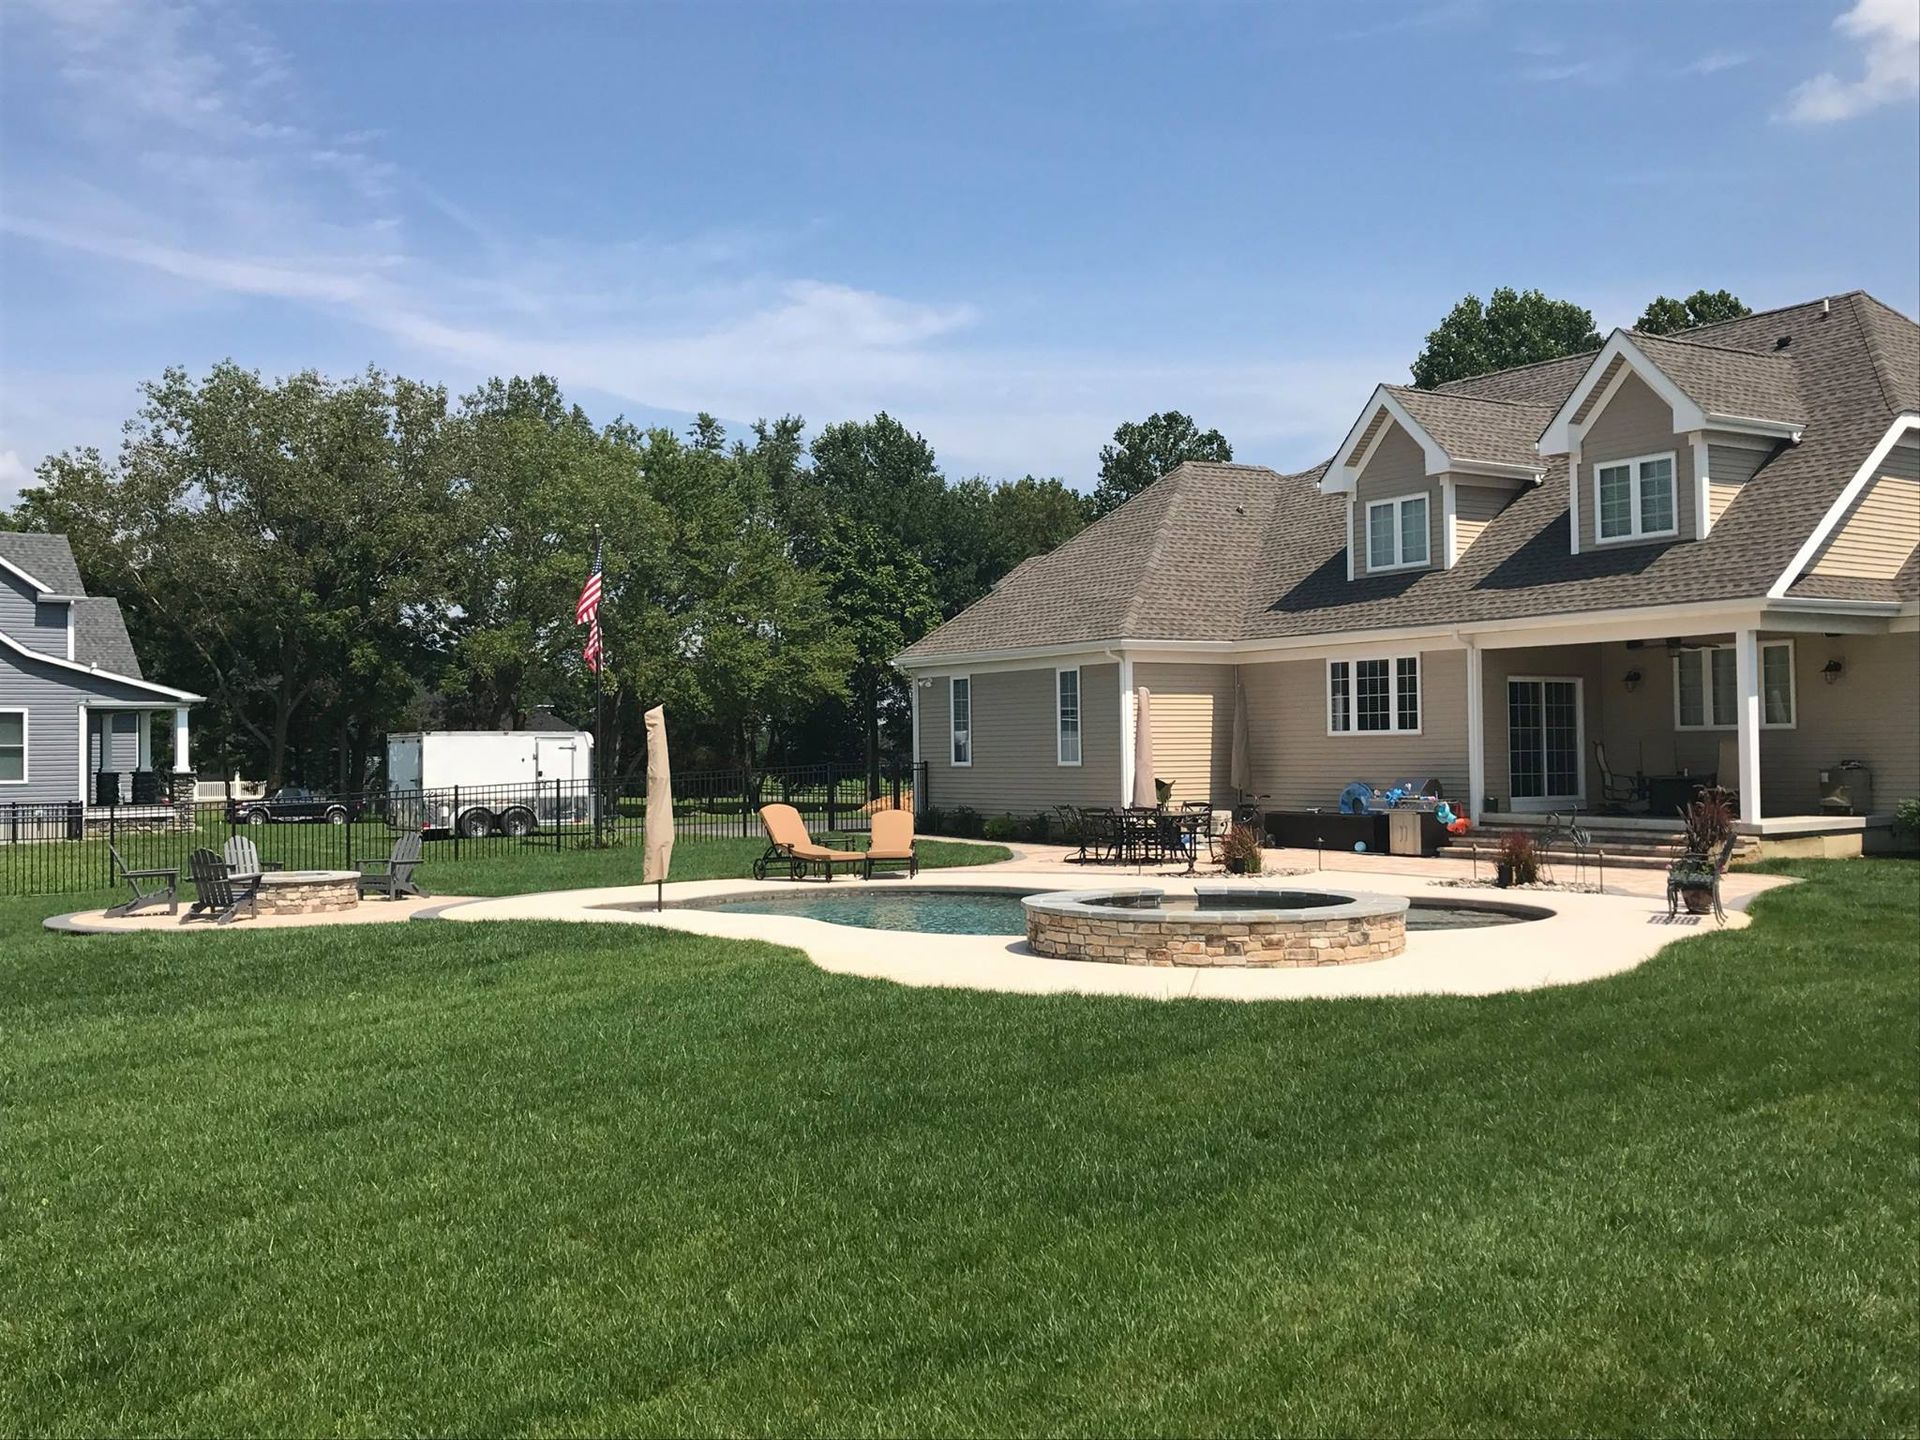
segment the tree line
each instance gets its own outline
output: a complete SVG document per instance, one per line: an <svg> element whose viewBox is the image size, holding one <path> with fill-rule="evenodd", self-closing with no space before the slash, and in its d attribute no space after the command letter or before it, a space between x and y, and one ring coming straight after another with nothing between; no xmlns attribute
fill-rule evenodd
<svg viewBox="0 0 1920 1440"><path fill-rule="evenodd" d="M357 790L374 780L391 730L513 727L544 706L572 724L591 721L598 682L611 698L605 761L623 773L640 765L641 711L666 703L683 765L757 768L826 759L877 766L908 744L908 693L890 658L982 595L1025 558L1051 550L1185 460L1231 461L1229 440L1174 409L1120 425L1099 455L1098 483L1085 497L1056 478L947 480L929 443L889 414L828 425L809 441L800 416L755 422L740 440L704 413L684 433L617 420L598 426L546 375L492 380L456 400L445 387L371 370L343 381L304 371L275 381L227 361L197 381L177 367L145 385L116 455L75 448L43 461L8 525L68 534L89 590L118 597L151 676L209 697L197 718L197 761L256 776ZM1469 294L1446 315L1411 368L1421 386L1597 347L1590 312L1536 291L1498 290L1486 306ZM604 535L606 668L599 682L585 670L573 607L591 559L596 526ZM1638 328L1664 334L1749 312L1734 295L1702 290L1682 301L1655 299Z"/></svg>

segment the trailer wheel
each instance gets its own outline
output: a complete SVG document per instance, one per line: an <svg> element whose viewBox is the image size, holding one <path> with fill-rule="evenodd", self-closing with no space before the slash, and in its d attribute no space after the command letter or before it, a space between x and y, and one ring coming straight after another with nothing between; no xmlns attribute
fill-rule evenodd
<svg viewBox="0 0 1920 1440"><path fill-rule="evenodd" d="M537 827L537 821L533 812L525 807L513 807L504 812L500 817L499 826L501 833L509 837L519 838L532 833Z"/></svg>
<svg viewBox="0 0 1920 1440"><path fill-rule="evenodd" d="M461 835L469 839L481 839L491 834L494 826L494 818L490 812L479 806L463 812L459 818L458 824Z"/></svg>

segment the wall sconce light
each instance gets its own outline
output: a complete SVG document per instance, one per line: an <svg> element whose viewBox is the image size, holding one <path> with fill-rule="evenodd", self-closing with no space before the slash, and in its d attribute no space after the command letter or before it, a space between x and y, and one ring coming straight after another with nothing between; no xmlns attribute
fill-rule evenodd
<svg viewBox="0 0 1920 1440"><path fill-rule="evenodd" d="M1835 683L1843 676L1845 668L1842 658L1835 657L1828 660L1820 672L1825 682L1831 685Z"/></svg>
<svg viewBox="0 0 1920 1440"><path fill-rule="evenodd" d="M1642 679L1642 672L1636 668L1625 673L1623 680L1626 689L1630 693L1637 689Z"/></svg>

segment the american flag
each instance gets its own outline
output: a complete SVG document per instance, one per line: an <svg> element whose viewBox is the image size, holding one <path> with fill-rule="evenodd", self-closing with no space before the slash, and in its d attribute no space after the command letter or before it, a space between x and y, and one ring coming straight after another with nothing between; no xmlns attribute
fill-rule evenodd
<svg viewBox="0 0 1920 1440"><path fill-rule="evenodd" d="M599 616L603 584L603 546L597 533L593 563L576 606L576 624L588 624L589 632L582 656L589 670L597 673L605 662L605 647Z"/></svg>

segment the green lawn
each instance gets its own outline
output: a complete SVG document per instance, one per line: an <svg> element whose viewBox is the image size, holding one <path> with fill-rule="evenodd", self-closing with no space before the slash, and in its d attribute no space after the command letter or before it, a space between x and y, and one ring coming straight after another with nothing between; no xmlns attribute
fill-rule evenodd
<svg viewBox="0 0 1920 1440"><path fill-rule="evenodd" d="M1920 865L1853 861L1800 866L1813 882L1762 896L1753 929L1690 938L1634 972L1584 987L1507 997L1244 1005L925 992L820 973L791 952L619 926L423 925L327 932L75 939L32 929L51 902L0 906L0 1433L1405 1433L1914 1434L1916 1403Z"/></svg>

